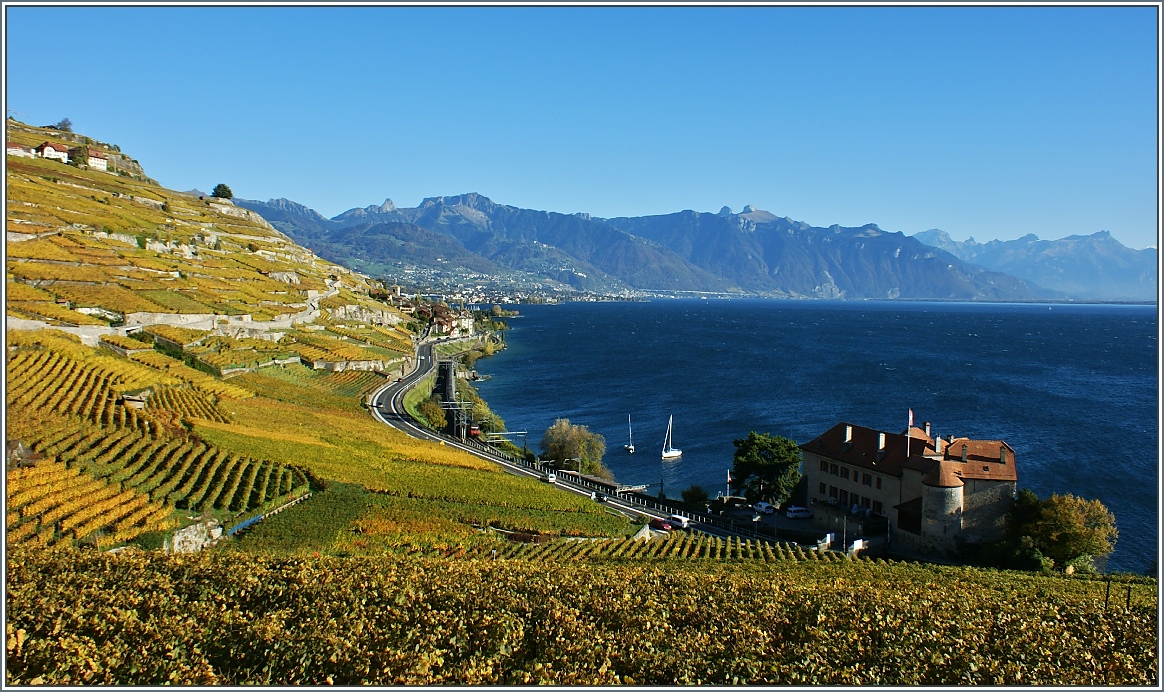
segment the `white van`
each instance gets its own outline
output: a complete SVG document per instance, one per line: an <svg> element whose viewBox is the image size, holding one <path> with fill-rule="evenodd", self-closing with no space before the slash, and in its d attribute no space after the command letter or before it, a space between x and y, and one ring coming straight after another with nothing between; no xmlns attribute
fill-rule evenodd
<svg viewBox="0 0 1164 692"><path fill-rule="evenodd" d="M689 529L690 525L689 519L683 516L677 515L671 515L671 517L667 520L674 525L684 530Z"/></svg>
<svg viewBox="0 0 1164 692"><path fill-rule="evenodd" d="M555 472L549 472L546 477L546 482L552 484L557 484L557 479Z"/></svg>

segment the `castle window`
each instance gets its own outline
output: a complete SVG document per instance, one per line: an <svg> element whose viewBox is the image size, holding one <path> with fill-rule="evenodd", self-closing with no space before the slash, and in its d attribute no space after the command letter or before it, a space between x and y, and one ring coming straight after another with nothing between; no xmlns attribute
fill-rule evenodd
<svg viewBox="0 0 1164 692"><path fill-rule="evenodd" d="M829 469L829 465L828 462L822 459L820 462L820 468L821 472L827 473Z"/></svg>
<svg viewBox="0 0 1164 692"><path fill-rule="evenodd" d="M879 476L876 479L876 488L881 490L882 486L882 480Z"/></svg>
<svg viewBox="0 0 1164 692"><path fill-rule="evenodd" d="M849 477L849 469L846 467L841 467L840 472L840 476L844 479L848 479Z"/></svg>
<svg viewBox="0 0 1164 692"><path fill-rule="evenodd" d="M872 509L874 513L881 514L883 511L883 507L881 502L876 500L872 502Z"/></svg>
<svg viewBox="0 0 1164 692"><path fill-rule="evenodd" d="M829 486L829 496L833 498L836 498L838 494L838 489L834 486Z"/></svg>
<svg viewBox="0 0 1164 692"><path fill-rule="evenodd" d="M821 495L825 495L826 493L826 484L822 481L819 485L819 491Z"/></svg>
<svg viewBox="0 0 1164 692"><path fill-rule="evenodd" d="M872 483L872 476L867 473L862 473L862 483L867 486L870 486Z"/></svg>
<svg viewBox="0 0 1164 692"><path fill-rule="evenodd" d="M842 506L845 506L849 504L849 495L848 491L844 490L840 490L840 496L839 501Z"/></svg>
<svg viewBox="0 0 1164 692"><path fill-rule="evenodd" d="M861 507L867 508L871 507L871 503L870 498L863 496L860 499L860 503Z"/></svg>
<svg viewBox="0 0 1164 692"><path fill-rule="evenodd" d="M831 464L830 469L830 473L833 475L839 475L838 465L834 463L835 464Z"/></svg>

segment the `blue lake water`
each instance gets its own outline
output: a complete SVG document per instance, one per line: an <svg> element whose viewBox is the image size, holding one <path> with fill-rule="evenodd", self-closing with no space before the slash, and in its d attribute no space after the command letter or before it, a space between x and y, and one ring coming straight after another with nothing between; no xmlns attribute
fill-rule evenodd
<svg viewBox="0 0 1164 692"><path fill-rule="evenodd" d="M607 438L606 463L621 483L661 483L669 497L696 483L713 495L724 490L734 448L732 441L755 429L805 442L841 421L900 433L912 407L917 425L929 420L936 434L1006 440L1016 451L1020 485L1043 496L1062 492L1102 500L1115 514L1121 535L1109 568L1142 572L1155 560L1158 530L1157 379L1157 318L1155 306L1020 305L878 302L668 300L639 303L576 303L548 306L520 305L521 318L512 319L505 352L478 361L476 370L493 378L478 385L481 394L512 430L528 430L530 447L539 450L542 433L559 417L587 426ZM669 416L674 415L674 445L684 451L680 461L662 461L659 454ZM636 455L624 453L627 414L633 417Z"/></svg>

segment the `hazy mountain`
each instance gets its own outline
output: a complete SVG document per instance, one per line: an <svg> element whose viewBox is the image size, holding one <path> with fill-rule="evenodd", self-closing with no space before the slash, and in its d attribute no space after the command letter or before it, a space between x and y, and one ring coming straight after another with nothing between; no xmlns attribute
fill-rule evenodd
<svg viewBox="0 0 1164 692"><path fill-rule="evenodd" d="M725 207L717 214L688 211L658 216L608 219L610 225L667 246L697 266L734 281L748 290L794 296L860 299L1025 300L1062 297L1014 277L969 265L950 254L927 246L899 232L890 234L871 224L855 228L832 226L828 228L815 227L748 206L740 215Z"/></svg>
<svg viewBox="0 0 1164 692"><path fill-rule="evenodd" d="M429 266L439 257L444 267L455 265L483 272L490 266L527 272L590 291L623 288L747 292L778 296L863 299L878 298L972 300L1027 300L1065 296L1002 273L989 271L898 233L887 233L872 224L856 228L819 228L747 206L739 215L726 207L714 214L687 211L658 216L613 219L523 209L496 203L480 194L426 198L415 208L398 208L389 198L381 204L352 209L327 220L309 208L287 200L236 200L236 204L258 212L280 230L332 261L352 261L365 271L399 261Z"/></svg>
<svg viewBox="0 0 1164 692"><path fill-rule="evenodd" d="M986 243L977 243L972 237L966 241L953 241L947 233L936 228L912 236L923 243L947 251L963 260L996 271L1003 272L1082 299L1155 301L1157 293L1157 252L1153 249L1135 250L1122 245L1105 230L1088 236L1075 235L1056 240L1040 240L1034 233L1011 241L992 240Z"/></svg>

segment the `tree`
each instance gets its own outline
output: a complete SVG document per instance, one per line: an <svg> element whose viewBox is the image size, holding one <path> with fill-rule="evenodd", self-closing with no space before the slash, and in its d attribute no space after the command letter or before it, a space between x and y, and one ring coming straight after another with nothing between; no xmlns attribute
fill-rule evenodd
<svg viewBox="0 0 1164 692"><path fill-rule="evenodd" d="M502 309L499 304L494 304L491 309L492 316L496 317L500 317L502 314Z"/></svg>
<svg viewBox="0 0 1164 692"><path fill-rule="evenodd" d="M732 475L742 486L745 496L752 500L763 500L779 506L790 496L801 476L800 467L802 460L801 452L794 441L783 437L757 433L752 430L747 438L733 441L736 449L733 459Z"/></svg>
<svg viewBox="0 0 1164 692"><path fill-rule="evenodd" d="M682 501L690 508L695 511L702 511L706 510L709 497L708 492L698 485L692 485L681 492Z"/></svg>
<svg viewBox="0 0 1164 692"><path fill-rule="evenodd" d="M441 407L439 403L435 398L426 399L418 404L417 411L429 422L430 426L437 430L443 430L447 425L447 421L445 412Z"/></svg>
<svg viewBox="0 0 1164 692"><path fill-rule="evenodd" d="M568 470L579 470L584 474L594 475L611 480L614 475L601 463L606 449L604 436L589 431L588 426L574 425L567 419L557 419L544 435L541 443L543 460L553 460L558 468ZM581 461L565 461L568 459L578 459Z"/></svg>
<svg viewBox="0 0 1164 692"><path fill-rule="evenodd" d="M227 199L233 199L233 193L230 187L223 183L219 183L214 188L211 194L213 197Z"/></svg>
<svg viewBox="0 0 1164 692"><path fill-rule="evenodd" d="M1058 565L1064 565L1083 556L1101 556L1110 554L1113 550L1118 534L1114 516L1099 500L1087 500L1069 494L1061 495L1054 494L1040 502L1038 517L1026 526L1026 535L1030 535L1043 554L1055 560Z"/></svg>
<svg viewBox="0 0 1164 692"><path fill-rule="evenodd" d="M1008 512L1006 522L1007 536L1013 540L1018 540L1029 531L1028 526L1038 519L1040 508L1040 502L1036 494L1028 489L1022 489L1017 492L1014 503Z"/></svg>
<svg viewBox="0 0 1164 692"><path fill-rule="evenodd" d="M73 127L70 119L66 117L54 125L55 129L65 132L73 132Z"/></svg>
<svg viewBox="0 0 1164 692"><path fill-rule="evenodd" d="M1099 500L1088 500L1070 495L1057 495L1041 500L1030 490L1024 489L1017 493L1015 502L1006 518L1008 539L988 553L988 561L1001 561L1003 566L1021 569L1049 569L1053 565L1063 568L1070 566L1077 570L1090 570L1093 557L1105 556L1113 552L1118 533L1114 517Z"/></svg>

